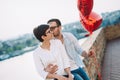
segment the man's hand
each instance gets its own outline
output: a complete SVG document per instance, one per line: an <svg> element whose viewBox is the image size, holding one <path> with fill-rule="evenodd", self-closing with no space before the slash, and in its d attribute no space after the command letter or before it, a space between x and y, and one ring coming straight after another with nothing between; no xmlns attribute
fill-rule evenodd
<svg viewBox="0 0 120 80"><path fill-rule="evenodd" d="M88 54L89 57L94 57L95 56L95 52L92 48L89 52L89 56Z"/></svg>
<svg viewBox="0 0 120 80"><path fill-rule="evenodd" d="M55 73L58 69L58 66L57 65L49 64L45 69L45 71L51 73L51 74Z"/></svg>
<svg viewBox="0 0 120 80"><path fill-rule="evenodd" d="M88 56L87 52L85 51L83 51L82 54L83 57L87 58Z"/></svg>

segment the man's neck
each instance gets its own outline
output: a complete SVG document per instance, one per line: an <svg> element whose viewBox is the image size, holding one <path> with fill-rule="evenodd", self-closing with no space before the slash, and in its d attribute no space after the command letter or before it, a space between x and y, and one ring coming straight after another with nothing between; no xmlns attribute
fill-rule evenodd
<svg viewBox="0 0 120 80"><path fill-rule="evenodd" d="M57 38L57 39L61 40L62 43L64 43L63 35L61 34L55 38Z"/></svg>
<svg viewBox="0 0 120 80"><path fill-rule="evenodd" d="M61 34L55 38L60 39L64 38L63 37L63 35Z"/></svg>

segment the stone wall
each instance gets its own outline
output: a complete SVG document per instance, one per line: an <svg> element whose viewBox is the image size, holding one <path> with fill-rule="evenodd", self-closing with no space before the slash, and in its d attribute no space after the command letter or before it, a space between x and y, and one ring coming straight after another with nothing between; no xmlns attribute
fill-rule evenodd
<svg viewBox="0 0 120 80"><path fill-rule="evenodd" d="M101 73L101 67L103 58L106 45L108 40L110 40L120 37L120 24L116 24L118 25L110 26L109 26L105 28L101 28L97 30L94 32L93 33L93 34L89 36L87 40L81 45L84 50L88 52L88 55L91 50L93 54L94 55L92 55L87 58L83 60L86 66L86 69L89 76L91 80L100 80L96 78L98 78L98 74Z"/></svg>
<svg viewBox="0 0 120 80"><path fill-rule="evenodd" d="M107 26L105 29L105 35L108 41L109 40L110 40L120 37L120 24L118 24L111 26Z"/></svg>

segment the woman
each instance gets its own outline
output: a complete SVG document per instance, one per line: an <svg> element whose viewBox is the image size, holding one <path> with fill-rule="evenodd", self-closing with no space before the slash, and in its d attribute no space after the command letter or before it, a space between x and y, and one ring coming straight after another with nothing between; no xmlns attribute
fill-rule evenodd
<svg viewBox="0 0 120 80"><path fill-rule="evenodd" d="M49 28L49 25L43 24L41 25L37 26L39 27L34 28L33 32L35 36L42 44L37 48L33 54L33 56L37 70L41 76L45 79L49 79L51 80L55 79L62 80L73 80L72 75L70 71L70 66L68 57L66 53L65 49L60 40L56 39L53 38L53 35ZM56 65L58 66L58 70L54 73L50 73L45 71L45 69L49 64ZM68 75L68 78L67 78L62 75Z"/></svg>

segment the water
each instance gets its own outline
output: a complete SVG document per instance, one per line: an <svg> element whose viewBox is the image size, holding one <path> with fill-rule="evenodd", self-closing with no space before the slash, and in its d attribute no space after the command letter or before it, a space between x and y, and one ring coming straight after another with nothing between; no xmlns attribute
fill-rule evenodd
<svg viewBox="0 0 120 80"><path fill-rule="evenodd" d="M28 53L27 53L23 55L8 59L0 62L0 80L43 80L37 72L35 67L32 54L34 52L30 52Z"/></svg>

